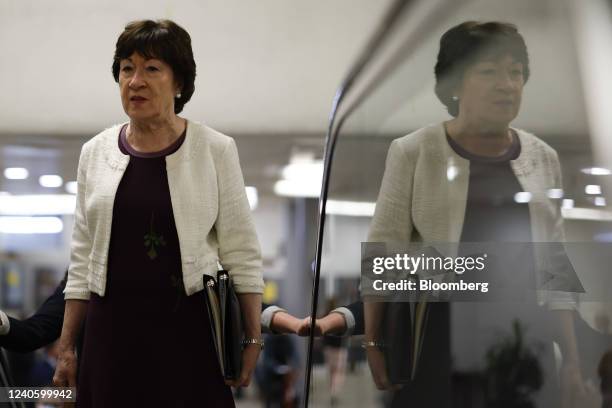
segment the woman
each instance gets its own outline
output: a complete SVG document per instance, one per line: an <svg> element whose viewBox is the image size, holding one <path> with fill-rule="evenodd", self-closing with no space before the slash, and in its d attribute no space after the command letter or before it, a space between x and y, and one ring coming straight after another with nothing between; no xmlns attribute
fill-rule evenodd
<svg viewBox="0 0 612 408"><path fill-rule="evenodd" d="M420 129L411 134L393 141L388 153L385 172L367 241L376 242L563 242L563 228L558 202L548 199L546 193L549 189L561 187L559 164L556 152L542 141L529 133L509 126L519 113L523 88L530 75L527 49L522 37L512 24L465 22L448 30L442 37L435 71L437 96L453 118L445 122ZM447 406L450 397L450 356L449 307L442 303L430 304L429 326L416 379L395 399L398 406L410 401L418 406ZM554 338L559 343L563 356L563 378L579 387L580 379L575 341L573 335L573 302L568 293L550 292L544 300L555 317ZM383 354L378 348L381 337L384 305L366 298L364 303L365 327L365 345L374 381L379 389L398 389L388 379ZM537 305L532 301L533 308L522 309L523 303L517 307L519 318L528 318L537 313ZM502 312L515 311L509 307L480 304L475 305L478 313L490 307L498 307ZM529 205L516 198L518 193L529 192ZM477 329L466 346L473 348L480 333ZM480 348L469 352L482 353L486 351ZM552 359L552 342L548 342L550 353Z"/></svg>
<svg viewBox="0 0 612 408"><path fill-rule="evenodd" d="M260 251L246 196L235 143L232 139L203 125L177 116L193 95L196 70L189 33L170 20L130 22L117 40L112 69L129 122L105 130L84 145L79 161L77 204L68 277L65 291L66 305L60 344L60 355L54 381L57 386L76 385L75 342L86 315L83 355L79 357L77 406L202 406L234 406L230 386L248 386L260 349L260 317L263 286ZM215 275L219 264L229 271L239 298L244 320L246 340L241 376L234 382L223 382L212 342L203 294L203 274Z"/></svg>

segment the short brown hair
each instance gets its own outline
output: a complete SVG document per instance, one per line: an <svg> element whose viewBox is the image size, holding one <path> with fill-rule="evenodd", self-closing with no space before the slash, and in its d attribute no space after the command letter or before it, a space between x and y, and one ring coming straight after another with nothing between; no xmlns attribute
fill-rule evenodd
<svg viewBox="0 0 612 408"><path fill-rule="evenodd" d="M514 24L498 22L487 22L483 23L472 21L468 21L451 28L442 35L440 42L440 47L435 68L435 75L436 79L435 92L439 100L446 106L448 111L452 116L457 117L459 110L459 102L452 99L452 93L461 84L466 69L483 57L492 55L496 57L509 54L523 65L523 72L525 83L529 77L529 60L526 43Z"/></svg>
<svg viewBox="0 0 612 408"><path fill-rule="evenodd" d="M133 21L127 24L117 41L112 67L113 77L117 83L119 78L120 61L129 57L135 52L146 58L156 58L162 60L171 67L176 81L181 85L181 98L175 98L174 112L180 113L193 94L195 89L196 66L193 55L190 37L186 30L170 20L163 19L158 21L148 20Z"/></svg>

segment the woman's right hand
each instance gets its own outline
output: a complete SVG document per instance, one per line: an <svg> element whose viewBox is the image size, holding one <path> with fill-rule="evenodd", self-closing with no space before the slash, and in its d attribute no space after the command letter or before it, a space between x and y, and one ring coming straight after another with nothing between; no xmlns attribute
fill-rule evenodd
<svg viewBox="0 0 612 408"><path fill-rule="evenodd" d="M54 386L59 387L76 387L77 358L74 349L61 350L58 356L56 368L53 379Z"/></svg>
<svg viewBox="0 0 612 408"><path fill-rule="evenodd" d="M398 384L391 384L387 374L385 359L384 354L378 347L374 347L368 346L366 349L366 353L368 362L374 383L379 390L399 390L402 386Z"/></svg>

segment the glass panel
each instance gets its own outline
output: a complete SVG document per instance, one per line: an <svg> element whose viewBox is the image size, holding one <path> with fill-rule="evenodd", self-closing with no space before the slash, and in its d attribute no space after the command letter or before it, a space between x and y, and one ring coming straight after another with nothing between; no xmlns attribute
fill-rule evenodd
<svg viewBox="0 0 612 408"><path fill-rule="evenodd" d="M611 38L608 2L520 1L445 2L442 9L411 9L371 63L372 70L355 82L364 99L349 113L340 129L331 174L321 266L321 284L318 296L319 326L345 336L316 338L314 364L311 377L310 406L523 407L599 407L610 377L610 351L612 347L610 280L607 270L612 214L608 209L612 150L602 138L608 128L601 88L610 88L604 72L611 52L601 45ZM434 71L443 34L464 21L504 21L515 25L520 36L509 25L464 25L447 36L437 95ZM522 52L520 37L524 39L529 59ZM357 330L350 334L343 330L354 323ZM365 241L384 243L361 247ZM382 283L397 283L385 291ZM359 346L367 339L366 351Z"/></svg>

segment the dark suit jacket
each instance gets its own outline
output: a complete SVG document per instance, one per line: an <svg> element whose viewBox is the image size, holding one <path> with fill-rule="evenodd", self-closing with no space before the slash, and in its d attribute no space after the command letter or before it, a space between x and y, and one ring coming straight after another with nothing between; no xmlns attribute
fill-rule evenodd
<svg viewBox="0 0 612 408"><path fill-rule="evenodd" d="M10 371L7 357L6 356L4 350L0 349L0 387L10 387L13 383L12 379L10 375Z"/></svg>
<svg viewBox="0 0 612 408"><path fill-rule="evenodd" d="M63 292L66 281L64 279L49 298L43 303L33 316L23 321L9 317L10 325L10 329L8 335L0 335L0 386L10 386L14 385L11 375L7 359L2 348L12 351L27 353L50 344L59 338L63 322L64 308L65 304ZM27 406L21 403L10 403L9 407L19 408Z"/></svg>
<svg viewBox="0 0 612 408"><path fill-rule="evenodd" d="M355 325L351 334L351 335L355 336L364 334L364 313L363 302L361 300L345 306L353 314Z"/></svg>
<svg viewBox="0 0 612 408"><path fill-rule="evenodd" d="M9 364L4 351L0 347L0 387L10 387L14 386L14 382L11 377ZM23 408L24 404L20 402L10 402L2 405L3 406L7 406L11 408ZM7 396L7 392L0 391L0 395L2 395L5 400Z"/></svg>
<svg viewBox="0 0 612 408"><path fill-rule="evenodd" d="M63 280L51 296L41 305L34 315L24 320L20 320L9 317L10 323L10 329L8 335L0 335L0 346L12 351L23 352L30 352L52 343L59 338L62 329L65 303L63 291L67 281Z"/></svg>

